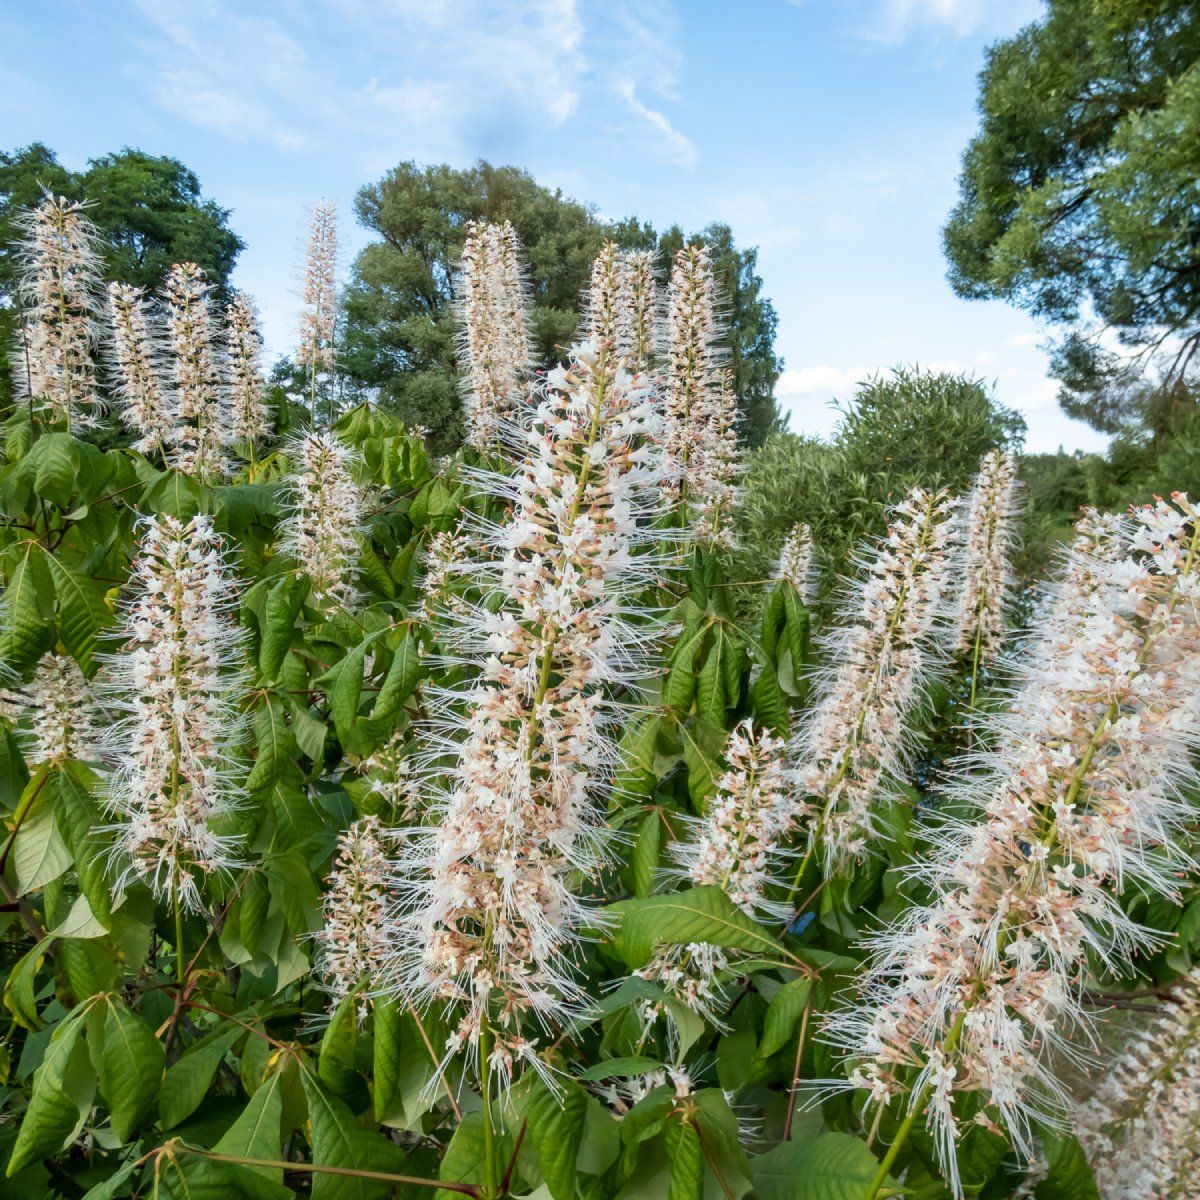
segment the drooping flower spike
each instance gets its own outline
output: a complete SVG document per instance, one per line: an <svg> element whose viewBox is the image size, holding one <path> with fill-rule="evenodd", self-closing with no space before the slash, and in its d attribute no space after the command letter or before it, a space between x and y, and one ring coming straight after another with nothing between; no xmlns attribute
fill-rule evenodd
<svg viewBox="0 0 1200 1200"><path fill-rule="evenodd" d="M568 366L550 372L529 425L506 431L506 442L525 447L516 473L478 473L479 486L504 499L512 511L504 525L474 530L485 546L476 567L481 592L500 600L447 614L448 662L467 667L473 679L459 691L431 690L426 696L436 715L426 730L436 825L410 830L394 883L403 901L394 929L393 973L400 987L415 979L422 994L453 1001L462 1015L449 1049L470 1046L503 1085L520 1059L540 1070L534 1051L539 1030L560 1028L585 1000L570 959L580 929L596 918L591 907L571 889L578 872L593 873L601 851L599 826L615 763L610 688L639 679L655 631L623 621L620 602L650 583L659 567L638 549L654 537L649 525L658 512L653 397L622 372L603 368L591 343L575 348ZM447 758L454 762L447 791L436 793Z"/></svg>
<svg viewBox="0 0 1200 1200"><path fill-rule="evenodd" d="M864 560L840 622L826 639L826 660L833 664L820 684L819 700L796 745L798 788L808 799L811 845L829 874L862 854L875 832L875 805L886 793L889 782L901 774L911 737L907 719L943 656L936 641L936 623L945 605L950 572L954 503L946 493L915 488L893 511L889 532Z"/></svg>
<svg viewBox="0 0 1200 1200"><path fill-rule="evenodd" d="M354 459L352 452L330 433L307 432L287 447L287 457L292 469L285 480L287 512L279 528L279 550L297 561L298 569L310 579L312 603L319 609L352 608L357 601L356 580L358 575L365 504L363 494L351 471Z"/></svg>
<svg viewBox="0 0 1200 1200"><path fill-rule="evenodd" d="M16 297L21 310L17 341L13 349L13 364L18 396L55 421L64 421L69 429L95 426L101 405L96 388L94 357L98 340L101 264L98 249L99 234L85 213L87 205L47 194L40 204L17 217L14 222L20 235Z"/></svg>
<svg viewBox="0 0 1200 1200"><path fill-rule="evenodd" d="M164 452L171 443L176 425L171 398L167 390L165 352L159 318L152 312L144 290L114 281L107 289L109 324L109 359L122 419L127 427L140 436L133 446L144 453Z"/></svg>
<svg viewBox="0 0 1200 1200"><path fill-rule="evenodd" d="M1124 890L1175 898L1187 859L1180 830L1193 816L1181 793L1195 782L1194 754L1200 732L1200 525L1188 497L1178 494L1123 521L1087 521L1071 552L1063 587L1024 659L1026 676L978 783L963 786L981 813L978 823L945 824L933 864L918 872L935 893L931 904L913 909L877 940L875 956L860 985L861 1006L834 1015L830 1036L850 1055L851 1081L880 1103L893 1103L925 1122L953 1188L959 1189L956 1148L961 1131L959 1097L973 1097L984 1120L1003 1128L1023 1155L1031 1156L1033 1122L1061 1120L1066 1103L1055 1059L1089 1040L1088 1015L1081 1002L1081 983L1094 964L1118 975L1128 971L1134 955L1158 947L1162 936L1131 921L1119 902Z"/></svg>
<svg viewBox="0 0 1200 1200"><path fill-rule="evenodd" d="M102 749L114 769L107 802L119 819L116 850L121 867L119 887L143 878L157 894L195 911L201 907L201 883L207 875L241 866L235 841L218 827L239 801L238 769L230 756L240 731L241 649L244 634L233 618L238 590L223 558L223 547L209 517L199 514L185 523L167 514L146 521L131 576L131 596L121 625L124 647L107 660L103 691L121 718L105 732Z"/></svg>
<svg viewBox="0 0 1200 1200"><path fill-rule="evenodd" d="M459 358L463 379L467 444L491 454L504 449L500 441L502 430L517 410L530 368L531 355L526 312L526 291L519 239L511 223L498 224L474 222L468 223L456 289L456 308L461 330Z"/></svg>

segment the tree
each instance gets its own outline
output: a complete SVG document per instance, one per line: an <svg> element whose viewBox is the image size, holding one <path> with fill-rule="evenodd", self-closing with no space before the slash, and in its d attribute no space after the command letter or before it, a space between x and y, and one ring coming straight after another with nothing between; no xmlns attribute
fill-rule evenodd
<svg viewBox="0 0 1200 1200"><path fill-rule="evenodd" d="M456 326L452 305L453 276L468 220L511 221L524 244L529 271L532 328L539 364L548 364L574 338L580 294L587 285L591 263L604 240L611 237L624 247L658 247L664 278L668 253L683 243L683 234L675 228L659 239L650 225L630 217L614 224L600 219L594 208L541 185L526 171L480 162L466 170L404 162L359 192L355 207L360 222L382 238L360 253L344 298L345 325L339 368L353 384L378 390L383 403L394 406L406 420L429 428L434 449L441 452L454 448L463 436L455 355ZM716 225L706 230L729 301L731 360L738 386L744 390L743 438L755 445L775 422L773 387L782 365L773 353L775 310L762 295L755 250L737 251L729 227Z"/></svg>
<svg viewBox="0 0 1200 1200"><path fill-rule="evenodd" d="M243 243L228 226L229 210L202 196L198 176L175 158L148 155L132 148L91 160L81 173L61 166L53 152L40 142L0 155L0 341L8 348L14 335L13 289L16 276L14 220L21 211L37 204L46 190L92 203L88 214L104 235L105 277L152 289L157 288L174 262L195 261L217 286L220 299L225 300L229 277ZM7 402L12 390L6 354L0 369L0 404Z"/></svg>
<svg viewBox="0 0 1200 1200"><path fill-rule="evenodd" d="M1190 379L1200 341L1200 7L1187 0L1049 0L1047 16L989 49L980 85L981 128L964 153L959 200L943 232L951 282L958 293L967 298L1004 298L1067 330L1054 355L1063 408L1107 432L1151 422L1162 407L1154 396ZM1124 352L1103 348L1098 338L1106 330L1116 331Z"/></svg>

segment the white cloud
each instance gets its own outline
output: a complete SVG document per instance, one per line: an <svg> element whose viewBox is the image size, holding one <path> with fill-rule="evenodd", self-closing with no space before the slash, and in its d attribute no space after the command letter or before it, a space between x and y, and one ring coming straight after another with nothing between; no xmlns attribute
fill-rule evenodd
<svg viewBox="0 0 1200 1200"><path fill-rule="evenodd" d="M697 161L697 152L689 139L674 128L664 114L647 106L638 98L635 85L632 79L624 78L616 81L615 89L635 114L662 135L662 147L670 161L689 168L694 167Z"/></svg>
<svg viewBox="0 0 1200 1200"><path fill-rule="evenodd" d="M775 392L780 409L794 432L808 436L825 437L832 433L840 416L833 402L846 403L852 396L857 385L873 373L869 368L861 367L846 368L829 365L785 369L777 382Z"/></svg>
<svg viewBox="0 0 1200 1200"><path fill-rule="evenodd" d="M1002 29L1007 32L1041 14L1040 0L880 0L876 18L864 32L869 39L893 44L903 41L920 27L944 30L956 37L966 37L985 27Z"/></svg>

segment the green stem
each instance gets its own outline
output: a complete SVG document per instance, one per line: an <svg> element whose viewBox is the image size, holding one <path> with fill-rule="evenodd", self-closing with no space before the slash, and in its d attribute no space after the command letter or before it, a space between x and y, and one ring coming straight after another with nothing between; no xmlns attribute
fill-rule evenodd
<svg viewBox="0 0 1200 1200"><path fill-rule="evenodd" d="M976 705L978 678L979 670L981 663L982 641L982 624L977 622L973 653L970 683L970 690L968 706L970 712L974 713Z"/></svg>
<svg viewBox="0 0 1200 1200"><path fill-rule="evenodd" d="M183 915L178 888L176 888L173 898L174 906L176 973L176 979L181 992L185 983L186 973L186 963L184 955L183 926Z"/></svg>
<svg viewBox="0 0 1200 1200"><path fill-rule="evenodd" d="M481 1021L479 1041L480 1064L479 1069L481 1091L484 1152L484 1175L485 1181L483 1195L487 1200L496 1200L500 1195L500 1175L491 1099L491 1068L492 1034L488 1017L485 1013Z"/></svg>

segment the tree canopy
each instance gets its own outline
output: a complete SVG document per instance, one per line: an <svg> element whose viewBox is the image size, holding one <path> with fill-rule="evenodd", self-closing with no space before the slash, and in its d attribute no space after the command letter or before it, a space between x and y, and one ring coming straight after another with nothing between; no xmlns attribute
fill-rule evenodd
<svg viewBox="0 0 1200 1200"><path fill-rule="evenodd" d="M179 160L127 148L89 161L84 170L76 172L64 167L45 144L36 143L10 152L0 152L0 341L10 346L13 336L12 294L16 276L14 217L38 202L46 190L89 203L89 216L102 233L106 278L152 289L158 287L174 262L191 261L202 267L224 300L230 274L244 243L228 226L229 210L203 197L198 177ZM12 390L7 360L0 364L0 402L6 401Z"/></svg>
<svg viewBox="0 0 1200 1200"><path fill-rule="evenodd" d="M632 249L657 247L663 275L669 257L686 239L676 226L659 237L650 225L632 218L614 223L603 220L594 208L541 185L527 171L480 162L467 169L404 162L359 192L355 207L359 221L381 237L358 255L345 296L345 329L340 357L341 370L354 382L373 388L408 421L428 427L434 449L446 451L459 443L462 432L455 353L456 325L452 303L453 276L468 220L511 221L526 248L533 339L539 361L547 362L574 336L580 294L587 284L592 261L606 237ZM704 240L712 247L716 272L728 308L730 360L741 405L741 435L748 444L759 444L776 422L773 388L782 366L773 349L776 314L769 300L762 296L755 249L739 250L727 225L714 225L687 240Z"/></svg>
<svg viewBox="0 0 1200 1200"><path fill-rule="evenodd" d="M980 82L981 128L964 153L959 200L943 232L952 285L962 297L1007 299L1065 329L1055 352L1055 370L1064 385L1060 398L1066 411L1110 432L1154 421L1164 410L1163 397L1186 397L1200 338L1200 5L1186 0L1049 0L1046 16L990 48ZM1099 340L1106 330L1116 331L1121 350Z"/></svg>

